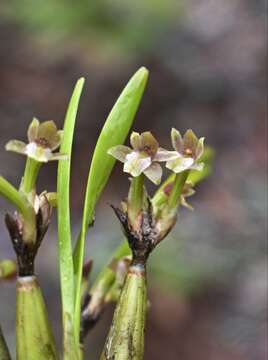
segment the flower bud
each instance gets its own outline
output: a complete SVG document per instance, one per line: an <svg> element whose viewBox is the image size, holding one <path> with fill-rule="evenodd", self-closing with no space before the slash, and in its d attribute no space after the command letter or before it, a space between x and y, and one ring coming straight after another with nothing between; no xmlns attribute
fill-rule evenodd
<svg viewBox="0 0 268 360"><path fill-rule="evenodd" d="M17 273L16 263L14 260L6 259L0 261L0 280L11 280L15 278Z"/></svg>

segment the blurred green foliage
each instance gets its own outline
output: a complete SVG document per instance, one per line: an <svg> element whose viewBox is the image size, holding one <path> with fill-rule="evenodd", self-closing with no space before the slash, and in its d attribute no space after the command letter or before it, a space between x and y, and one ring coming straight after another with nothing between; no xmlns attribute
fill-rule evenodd
<svg viewBox="0 0 268 360"><path fill-rule="evenodd" d="M53 42L72 40L80 41L93 42L95 46L100 45L102 49L114 51L120 50L137 52L143 50L161 40L161 35L172 27L177 21L181 13L181 1L173 0L146 0L148 1L138 0L131 2L120 0L100 0L96 1L84 0L75 1L73 0L48 0L44 1L40 0L13 0L0 2L0 22L12 22L21 26L31 34Z"/></svg>

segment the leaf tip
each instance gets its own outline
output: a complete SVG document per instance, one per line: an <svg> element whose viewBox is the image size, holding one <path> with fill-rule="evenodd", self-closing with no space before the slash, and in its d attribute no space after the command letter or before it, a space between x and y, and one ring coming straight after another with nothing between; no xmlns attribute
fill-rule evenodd
<svg viewBox="0 0 268 360"><path fill-rule="evenodd" d="M142 66L143 67L140 67L137 71L135 75L138 77L138 76L142 79L146 81L148 79L149 73L148 69L146 67Z"/></svg>

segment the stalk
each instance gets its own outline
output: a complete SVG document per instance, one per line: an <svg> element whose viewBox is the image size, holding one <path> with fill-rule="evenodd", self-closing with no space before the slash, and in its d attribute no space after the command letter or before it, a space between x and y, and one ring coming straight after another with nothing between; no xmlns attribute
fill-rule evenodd
<svg viewBox="0 0 268 360"><path fill-rule="evenodd" d="M18 192L16 188L12 185L4 178L0 175L0 193L8 200L15 205L18 211L22 214L23 218L23 238L26 243L34 243L36 238L36 217L34 209L25 196L19 192Z"/></svg>
<svg viewBox="0 0 268 360"><path fill-rule="evenodd" d="M29 157L27 157L25 169L20 190L26 194L29 194L35 187L37 177L41 164L41 163Z"/></svg>
<svg viewBox="0 0 268 360"><path fill-rule="evenodd" d="M106 296L113 286L116 279L116 275L113 264L118 261L123 257L131 254L131 252L127 241L125 239L117 248L108 262L108 264L101 270L89 291L84 305L81 314L81 331L80 336L81 346L83 343L84 339L99 319L105 307L105 300Z"/></svg>
<svg viewBox="0 0 268 360"><path fill-rule="evenodd" d="M5 340L4 336L2 332L1 325L0 328L0 359L3 360L11 360L11 357Z"/></svg>
<svg viewBox="0 0 268 360"><path fill-rule="evenodd" d="M132 263L126 276L125 282L119 300L117 304L112 323L100 360L142 360L144 352L144 336L145 320L147 295L146 290L146 272L145 265L140 263Z"/></svg>
<svg viewBox="0 0 268 360"><path fill-rule="evenodd" d="M16 324L17 360L53 360L58 359L56 351L55 342L49 322L43 296L36 277L34 276L26 276L24 277L18 277L17 283Z"/></svg>
<svg viewBox="0 0 268 360"><path fill-rule="evenodd" d="M177 174L176 174L173 187L172 188L171 193L168 200L168 205L170 209L173 209L177 207L178 206L179 198L180 195L182 191L184 185L186 181L189 174L189 170L187 170L181 173Z"/></svg>

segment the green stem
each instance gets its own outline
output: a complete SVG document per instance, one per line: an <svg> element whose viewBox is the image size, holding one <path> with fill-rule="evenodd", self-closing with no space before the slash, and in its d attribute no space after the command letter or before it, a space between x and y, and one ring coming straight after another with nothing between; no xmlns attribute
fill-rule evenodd
<svg viewBox="0 0 268 360"><path fill-rule="evenodd" d="M27 157L25 169L23 178L21 188L20 190L26 194L28 194L35 188L37 176L40 169L41 163L29 157Z"/></svg>
<svg viewBox="0 0 268 360"><path fill-rule="evenodd" d="M23 217L23 238L26 243L31 243L35 241L36 237L36 218L35 214L34 209L25 196L17 191L18 190L0 175L0 193L7 199L14 204Z"/></svg>
<svg viewBox="0 0 268 360"><path fill-rule="evenodd" d="M26 204L25 205L25 200L23 196L18 192L16 188L7 181L4 177L0 176L0 194L2 195L8 200L16 206L16 207L23 216L28 212L28 208Z"/></svg>
<svg viewBox="0 0 268 360"><path fill-rule="evenodd" d="M48 317L46 308L41 289L35 276L28 276L24 277L18 277L16 293L17 294L16 307L16 342L17 360L54 360L58 359L54 338Z"/></svg>
<svg viewBox="0 0 268 360"><path fill-rule="evenodd" d="M4 336L2 332L1 325L0 328L0 359L3 360L11 360L11 357L5 340Z"/></svg>
<svg viewBox="0 0 268 360"><path fill-rule="evenodd" d="M114 263L119 261L123 257L131 254L131 252L127 241L125 239L116 249L105 267L101 271L94 282L89 291L89 296L90 300L85 309L83 309L82 318L82 322L83 324L81 330L80 338L82 342L88 333L91 328L91 320L97 321L100 315L103 311L103 307L105 306L105 300L106 296L114 285L116 278L116 274L114 268ZM90 326L86 325L90 323Z"/></svg>
<svg viewBox="0 0 268 360"><path fill-rule="evenodd" d="M130 201L131 201L131 205L135 211L136 210L138 213L142 207L143 201L143 192L144 176L142 173L140 176L133 178L133 184L132 195Z"/></svg>
<svg viewBox="0 0 268 360"><path fill-rule="evenodd" d="M115 311L112 324L100 359L105 360L109 359L122 360L130 359L135 360L143 360L144 344L144 334L147 296L146 291L146 271L144 265L140 264L132 264L130 267L118 302Z"/></svg>
<svg viewBox="0 0 268 360"><path fill-rule="evenodd" d="M128 212L129 220L133 227L134 229L136 223L139 222L138 217L141 211L143 206L144 194L144 175L142 174L137 177L132 178L128 196Z"/></svg>
<svg viewBox="0 0 268 360"><path fill-rule="evenodd" d="M182 173L176 174L173 186L168 200L168 204L170 209L175 209L178 204L179 198L183 189L183 187L186 181L189 174L189 170L185 170L187 171L183 171Z"/></svg>

